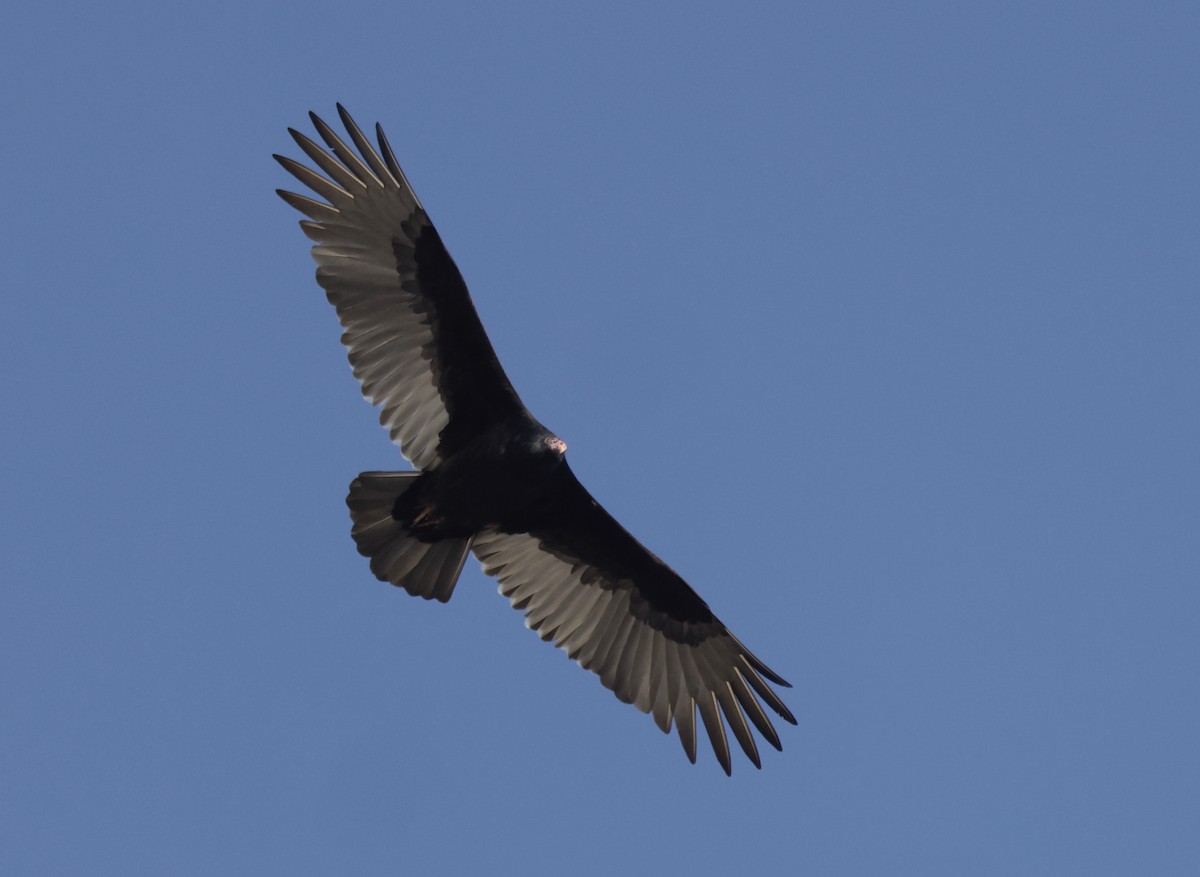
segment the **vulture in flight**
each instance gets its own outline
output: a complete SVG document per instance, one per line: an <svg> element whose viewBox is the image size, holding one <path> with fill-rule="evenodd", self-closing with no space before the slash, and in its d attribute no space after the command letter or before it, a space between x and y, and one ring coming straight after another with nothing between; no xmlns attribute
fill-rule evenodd
<svg viewBox="0 0 1200 877"><path fill-rule="evenodd" d="M317 197L280 190L277 194L306 217L299 225L312 241L317 281L338 313L351 365L366 398L382 409L380 420L417 472L364 472L351 482L348 498L353 538L376 577L422 598L448 602L470 550L531 628L593 673L621 700L651 714L663 733L675 726L689 761L696 762L697 712L723 770L732 772L726 724L754 766L762 767L752 727L777 750L782 747L764 705L789 723L797 721L768 684L791 687L736 639L689 585L610 516L578 481L566 461L566 444L531 415L510 383L481 324L461 274L397 162L382 129L376 125L378 152L340 104L337 109L353 147L315 114L309 114L324 147L292 128L291 136L320 172L278 154L274 158Z"/></svg>

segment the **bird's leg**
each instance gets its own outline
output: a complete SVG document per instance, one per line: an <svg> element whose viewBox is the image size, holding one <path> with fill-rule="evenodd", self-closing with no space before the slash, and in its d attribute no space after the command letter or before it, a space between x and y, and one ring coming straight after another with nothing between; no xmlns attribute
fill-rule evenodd
<svg viewBox="0 0 1200 877"><path fill-rule="evenodd" d="M428 529L435 528L443 522L443 518L439 516L434 516L435 508L433 503L427 503L413 519L411 525L413 529Z"/></svg>

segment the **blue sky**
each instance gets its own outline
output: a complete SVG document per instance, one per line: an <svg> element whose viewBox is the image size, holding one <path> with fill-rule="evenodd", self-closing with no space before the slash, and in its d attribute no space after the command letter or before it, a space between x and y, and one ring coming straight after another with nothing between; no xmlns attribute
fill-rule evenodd
<svg viewBox="0 0 1200 877"><path fill-rule="evenodd" d="M5 333L1 362L0 870L7 874L260 874L673 873L1194 875L1200 868L1200 403L1200 63L1197 7L1187 3L453 4L38 5L17 0L0 35ZM472 561L450 605L429 605L376 582L351 543L343 493L357 472L403 465L352 378L293 213L271 190L291 183L269 154L296 151L285 131L338 100L366 124L379 120L465 276L507 372L536 416L570 443L574 471L629 529L691 582L735 633L796 687L785 698L799 719L757 772L742 758L728 780L705 748L696 767L653 724L530 633Z"/></svg>

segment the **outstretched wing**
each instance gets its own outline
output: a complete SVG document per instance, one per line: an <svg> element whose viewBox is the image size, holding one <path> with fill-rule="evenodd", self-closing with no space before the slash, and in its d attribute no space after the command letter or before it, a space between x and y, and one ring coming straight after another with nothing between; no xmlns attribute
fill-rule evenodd
<svg viewBox="0 0 1200 877"><path fill-rule="evenodd" d="M525 410L507 378L482 327L461 275L400 168L380 127L376 126L378 153L341 105L337 109L357 153L314 113L309 116L328 150L291 128L292 137L325 176L278 154L280 164L324 201L278 189L280 197L309 218L299 224L312 241L317 278L337 312L344 330L342 340L365 397L382 408L380 419L404 454L418 469L431 468L491 424Z"/></svg>
<svg viewBox="0 0 1200 877"><path fill-rule="evenodd" d="M500 590L526 617L526 624L595 674L619 699L651 714L665 734L675 725L689 761L696 761L696 710L725 773L731 773L730 751L722 718L756 768L762 766L750 724L777 750L782 745L760 700L790 724L797 721L764 680L791 687L757 658L714 616L705 602L672 570L634 538L593 499L564 463L550 499L519 519L477 535L472 547L485 572L498 578Z"/></svg>

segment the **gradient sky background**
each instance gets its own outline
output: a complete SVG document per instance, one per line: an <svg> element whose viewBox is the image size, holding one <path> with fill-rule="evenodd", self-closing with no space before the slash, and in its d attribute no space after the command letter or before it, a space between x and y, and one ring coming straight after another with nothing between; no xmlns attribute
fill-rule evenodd
<svg viewBox="0 0 1200 877"><path fill-rule="evenodd" d="M1200 874L1200 12L1194 3L444 4L373 3L35 4L16 0L0 33L5 340L1 347L0 873L18 875L799 873L817 875ZM353 380L294 215L271 191L292 182L269 154L299 154L284 130L341 101L366 125L380 121L469 283L502 362L532 411L566 439L579 477L632 532L686 576L749 647L796 685L785 698L800 720L758 773L740 754L727 780L706 747L691 767L676 742L527 630L472 561L450 605L430 605L376 582L351 543L343 492L359 470L403 467Z"/></svg>

